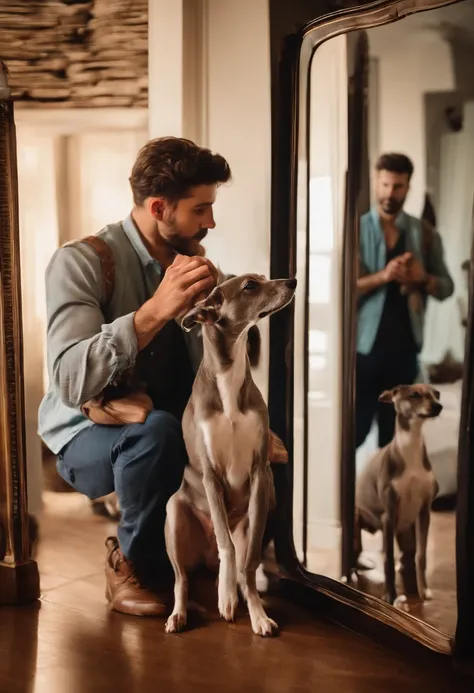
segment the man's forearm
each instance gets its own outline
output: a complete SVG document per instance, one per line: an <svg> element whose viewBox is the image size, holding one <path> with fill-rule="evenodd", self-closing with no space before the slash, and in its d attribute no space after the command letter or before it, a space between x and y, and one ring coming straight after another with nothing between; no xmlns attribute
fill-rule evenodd
<svg viewBox="0 0 474 693"><path fill-rule="evenodd" d="M359 295L364 295L373 291L377 289L386 284L385 272L381 271L372 274L361 277L357 279L357 290Z"/></svg>
<svg viewBox="0 0 474 693"><path fill-rule="evenodd" d="M450 276L440 276L428 274L425 283L424 287L427 294L439 300L444 300L452 295L454 290L454 284Z"/></svg>
<svg viewBox="0 0 474 693"><path fill-rule="evenodd" d="M137 343L138 351L143 350L152 340L155 336L166 324L167 320L161 317L156 307L156 302L151 299L143 304L136 312L134 318L134 327L137 339Z"/></svg>

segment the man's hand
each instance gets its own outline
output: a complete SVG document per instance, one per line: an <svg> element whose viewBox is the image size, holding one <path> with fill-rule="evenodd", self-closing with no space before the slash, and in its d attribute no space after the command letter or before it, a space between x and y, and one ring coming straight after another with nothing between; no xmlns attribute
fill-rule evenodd
<svg viewBox="0 0 474 693"><path fill-rule="evenodd" d="M406 271L405 256L401 255L394 258L387 264L383 271L383 277L386 284L392 281L396 281L401 283L405 281Z"/></svg>
<svg viewBox="0 0 474 693"><path fill-rule="evenodd" d="M194 306L200 295L209 293L216 286L218 274L217 270L208 259L196 256L192 257L177 255L172 263L166 271L158 288L151 300L156 306L158 313L163 320L168 321L181 316Z"/></svg>
<svg viewBox="0 0 474 693"><path fill-rule="evenodd" d="M418 284L425 283L428 277L428 276L418 260L417 261L411 253L407 253L406 266L406 276L404 281L407 283Z"/></svg>
<svg viewBox="0 0 474 693"><path fill-rule="evenodd" d="M205 258L206 251L203 245L199 245L197 252L197 256L203 259L209 266L211 272L215 279L214 287L218 283L219 273L217 269L210 261ZM206 298L214 286L210 290L206 290L202 292L196 297L195 302L196 303Z"/></svg>
<svg viewBox="0 0 474 693"><path fill-rule="evenodd" d="M160 284L153 297L147 301L135 314L134 321L138 350L142 350L164 326L167 322L183 315L191 308L201 296L206 296L213 289L217 282L218 272L209 260L199 256L192 257L177 255L172 264L168 267Z"/></svg>

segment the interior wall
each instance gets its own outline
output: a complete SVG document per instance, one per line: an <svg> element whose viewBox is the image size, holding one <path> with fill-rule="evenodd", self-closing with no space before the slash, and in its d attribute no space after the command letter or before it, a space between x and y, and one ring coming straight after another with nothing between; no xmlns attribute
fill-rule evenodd
<svg viewBox="0 0 474 693"><path fill-rule="evenodd" d="M462 114L465 96L457 89L446 92L425 94L425 118L426 140L429 145L426 152L426 186L434 206L435 211L438 215L440 202L441 144L442 137L450 132L445 113L446 108L455 106Z"/></svg>
<svg viewBox="0 0 474 693"><path fill-rule="evenodd" d="M233 173L233 182L220 190L215 209L217 227L209 236L208 248L210 257L216 260L225 272L236 274L254 272L269 276L270 264L271 127L269 23L268 0L208 0L207 85L207 136L205 144L228 159ZM260 366L255 372L256 381L266 400L268 387L268 319L259 322L262 338L262 356Z"/></svg>
<svg viewBox="0 0 474 693"><path fill-rule="evenodd" d="M66 240L96 233L106 225L122 220L131 212L133 200L128 179L139 148L148 140L148 133L144 127L129 131L103 132L98 131L86 132L68 137L67 175L69 182L69 203L68 216L70 223Z"/></svg>
<svg viewBox="0 0 474 693"><path fill-rule="evenodd" d="M408 155L413 161L415 170L405 208L408 213L419 216L423 209L427 183L426 162L426 152L427 140L425 126L425 112L424 97L426 93L452 90L456 87L453 60L449 44L436 31L409 30L407 18L399 22L368 30L370 56L378 61L378 122L373 125L378 129L379 154L386 151L399 151Z"/></svg>
<svg viewBox="0 0 474 693"><path fill-rule="evenodd" d="M196 4L178 0L171 6L163 0L157 7L150 2L150 59L149 72L150 94L160 90L164 64L169 77L173 75L180 90L176 102L182 104L184 98L190 98L191 106L184 119L181 109L172 104L167 114L168 100L150 100L149 135L155 137L170 134L194 138L200 144L220 153L229 161L233 175L232 181L220 189L215 207L216 228L210 232L205 242L208 257L228 273L258 272L269 276L270 237L271 136L270 131L270 74L268 0L199 0L200 13L196 14ZM262 337L262 359L253 376L266 399L268 389L268 320L259 323ZM158 42L164 26L172 25L181 16L182 28L175 33L173 51L167 54L166 45ZM189 94L190 72L182 67L188 65L192 76L201 86L197 94L194 83L192 100Z"/></svg>
<svg viewBox="0 0 474 693"><path fill-rule="evenodd" d="M24 379L29 511L37 515L41 512L42 476L42 458L41 443L37 433L37 418L38 408L48 383L46 367L46 311L44 281L46 267L57 246L71 239L95 233L107 224L121 219L130 211L132 202L128 179L137 149L147 138L146 111L126 112L96 109L92 114L88 111L20 111L16 116L18 161L24 350Z"/></svg>
<svg viewBox="0 0 474 693"><path fill-rule="evenodd" d="M425 343L421 357L425 363L439 363L449 349L455 359L462 362L464 357L465 330L461 324L462 315L460 301L466 298L466 281L460 265L470 256L471 246L471 224L474 196L474 132L469 131L469 114L474 103L466 104L467 120L467 128L461 132L444 134L441 139L440 156L440 194L438 211L437 228L443 240L445 259L454 282L454 294L442 303L433 301L429 301L425 324Z"/></svg>

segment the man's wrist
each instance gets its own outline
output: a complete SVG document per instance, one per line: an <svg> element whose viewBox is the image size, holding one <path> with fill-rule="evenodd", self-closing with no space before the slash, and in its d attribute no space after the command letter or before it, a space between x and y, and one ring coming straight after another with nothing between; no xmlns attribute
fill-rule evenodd
<svg viewBox="0 0 474 693"><path fill-rule="evenodd" d="M134 318L134 326L137 338L138 348L139 351L144 348L155 335L158 332L162 329L169 320L156 305L153 299L148 299L136 312Z"/></svg>
<svg viewBox="0 0 474 693"><path fill-rule="evenodd" d="M423 286L424 289L427 294L434 294L436 290L437 279L434 275L426 274L424 279Z"/></svg>

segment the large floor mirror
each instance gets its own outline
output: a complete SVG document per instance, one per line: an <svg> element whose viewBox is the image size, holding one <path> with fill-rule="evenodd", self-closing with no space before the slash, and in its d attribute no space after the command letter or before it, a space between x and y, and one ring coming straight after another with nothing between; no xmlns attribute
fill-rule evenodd
<svg viewBox="0 0 474 693"><path fill-rule="evenodd" d="M294 167L288 211L293 263L299 281L294 312L291 375L287 380L293 413L287 433L293 439L293 540L301 579L442 653L452 653L459 621L458 606L467 568L455 548L468 519L457 517L469 491L459 487L460 423L467 424L469 355L468 325L474 191L474 86L470 67L474 58L474 0L450 3L410 1L375 3L313 22L293 45L293 107L294 140L289 153Z"/></svg>

